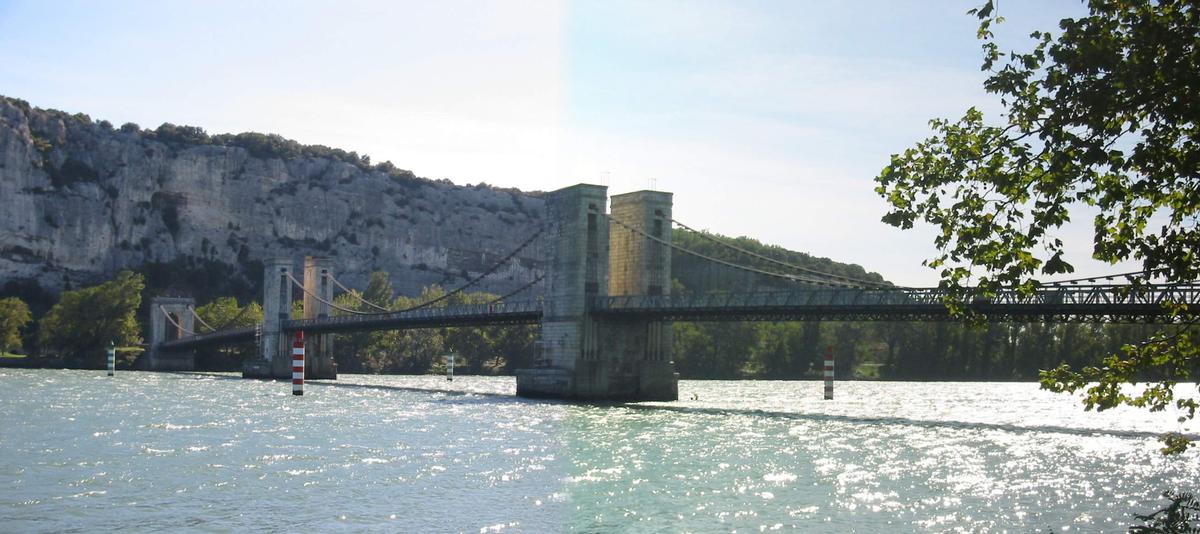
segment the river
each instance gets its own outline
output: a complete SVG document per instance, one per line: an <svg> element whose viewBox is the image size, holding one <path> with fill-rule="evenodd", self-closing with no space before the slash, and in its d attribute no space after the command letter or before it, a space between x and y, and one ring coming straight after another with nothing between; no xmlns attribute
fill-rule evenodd
<svg viewBox="0 0 1200 534"><path fill-rule="evenodd" d="M1200 451L1164 459L1154 435L1164 431L1197 432L1167 414L1128 409L1086 413L1075 398L1043 392L1031 383L841 382L832 401L822 401L820 382L744 381L682 381L679 402L600 406L518 399L512 377L344 376L336 382L309 382L304 397L292 397L289 383L240 379L233 375L84 371L0 369L0 530L7 532L177 531L590 532L750 532L790 530L817 532L1121 532L1132 522L1131 513L1151 511L1167 488L1196 490L1200 474Z"/></svg>

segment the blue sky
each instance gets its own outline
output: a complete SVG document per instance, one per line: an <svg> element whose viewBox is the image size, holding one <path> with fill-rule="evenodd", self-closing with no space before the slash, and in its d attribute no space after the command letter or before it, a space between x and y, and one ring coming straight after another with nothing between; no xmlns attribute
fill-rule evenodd
<svg viewBox="0 0 1200 534"><path fill-rule="evenodd" d="M121 124L130 120L149 128L165 122L200 126L211 132L261 131L365 153L431 178L547 190L581 182L603 183L616 193L656 186L675 193L677 218L690 225L734 235L746 235L813 254L856 263L905 285L934 285L937 276L919 263L933 253L929 228L903 232L878 222L887 207L873 192L873 178L890 157L926 136L930 117L957 117L972 104L995 116L998 104L982 90L974 19L964 13L976 3L952 1L560 2L0 2L0 94ZM1056 29L1057 19L1085 12L1079 1L1001 1L1007 21L999 30L1002 44L1023 49L1031 29ZM1119 270L1090 262L1090 215L1062 232L1081 274Z"/></svg>

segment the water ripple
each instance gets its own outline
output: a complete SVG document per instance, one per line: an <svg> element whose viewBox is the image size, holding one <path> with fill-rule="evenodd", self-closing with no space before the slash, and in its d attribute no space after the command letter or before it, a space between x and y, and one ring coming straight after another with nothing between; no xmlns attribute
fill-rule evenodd
<svg viewBox="0 0 1200 534"><path fill-rule="evenodd" d="M249 381L225 374L123 373L110 380L102 372L3 370L0 381L0 516L11 531L171 530L274 531L278 530L522 532L729 531L907 532L922 531L1123 531L1132 513L1152 510L1162 489L1192 487L1200 477L1200 450L1172 460L1158 455L1155 437L1166 430L1197 434L1168 415L1123 409L1099 414L1081 411L1074 399L1040 392L1034 384L952 384L855 383L839 385L837 401L823 402L816 382L682 382L681 397L705 400L629 405L575 405L517 399L511 378L354 376L311 384L303 398L294 398L285 382Z"/></svg>

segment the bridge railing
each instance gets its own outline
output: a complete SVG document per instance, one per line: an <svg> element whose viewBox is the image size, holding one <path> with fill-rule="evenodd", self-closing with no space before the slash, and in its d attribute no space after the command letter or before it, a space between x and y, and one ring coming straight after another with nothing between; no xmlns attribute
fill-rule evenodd
<svg viewBox="0 0 1200 534"><path fill-rule="evenodd" d="M672 309L720 309L864 306L874 307L942 305L949 292L939 288L838 289L817 288L785 291L663 295L638 295L597 297L594 302L595 309L602 311ZM995 306L1141 305L1159 305L1169 302L1200 304L1200 285L1145 285L1137 287L1126 285L1067 286L1041 289L1027 295L1015 290L1001 291L990 297L973 299L971 304Z"/></svg>
<svg viewBox="0 0 1200 534"><path fill-rule="evenodd" d="M170 348L178 346L203 345L207 344L241 342L253 340L255 332L256 326L250 326L246 327L228 328L221 330L179 338L174 340L166 341L159 345L163 348Z"/></svg>

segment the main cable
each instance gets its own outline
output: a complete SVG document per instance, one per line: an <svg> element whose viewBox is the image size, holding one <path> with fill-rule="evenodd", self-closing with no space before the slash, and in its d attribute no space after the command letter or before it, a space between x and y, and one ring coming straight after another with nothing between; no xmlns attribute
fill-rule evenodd
<svg viewBox="0 0 1200 534"><path fill-rule="evenodd" d="M390 310L383 312L363 312L342 307L329 302L318 296L311 293L289 273L287 277L307 294L312 296L319 301L329 305L338 310L356 315L369 316L388 315L418 310L432 305L456 295L477 284L496 271L519 253L543 233L546 226L542 226L515 249L488 269L463 285L440 296L423 303L399 310Z"/></svg>
<svg viewBox="0 0 1200 534"><path fill-rule="evenodd" d="M217 330L223 330L239 320L248 312L253 301L252 301L243 306L242 307L238 314L232 318L224 322ZM236 304L236 298L235 301Z"/></svg>
<svg viewBox="0 0 1200 534"><path fill-rule="evenodd" d="M189 330L185 328L174 319L172 318L171 314L166 311L164 306L160 305L158 307L167 320L182 332L192 336L198 335L193 331Z"/></svg>
<svg viewBox="0 0 1200 534"><path fill-rule="evenodd" d="M358 292L348 288L335 278L332 274L326 275L332 280L334 284L340 288L345 292L361 302L384 312L390 312L390 309L376 304L364 298Z"/></svg>
<svg viewBox="0 0 1200 534"><path fill-rule="evenodd" d="M312 297L316 300L325 304L337 310L356 315L378 315L378 314L367 312L363 312L343 307L327 300L311 292L290 273L285 274L291 282L301 289L302 292Z"/></svg>
<svg viewBox="0 0 1200 534"><path fill-rule="evenodd" d="M207 328L213 333L217 330L210 325L198 314L193 306L188 306L189 310L193 316L199 323Z"/></svg>
<svg viewBox="0 0 1200 534"><path fill-rule="evenodd" d="M407 308L399 311L412 311L426 307L446 299L452 296L462 292L480 282L487 276L493 273L518 254L541 235L545 229L544 225L536 232L509 254L500 260L490 268L471 280L462 286L444 294L425 303Z"/></svg>
<svg viewBox="0 0 1200 534"><path fill-rule="evenodd" d="M737 264L708 256L674 244L630 226L608 214L604 214L605 217L632 232L638 233L647 238L681 252L698 257L705 260L732 268L771 277L783 279L794 282L801 282L833 287L859 287L853 285L836 283L804 276L772 272Z"/></svg>
<svg viewBox="0 0 1200 534"><path fill-rule="evenodd" d="M1092 282L1102 279L1111 280L1118 277L1123 277L1130 280L1130 275L1151 275L1156 272L1162 272L1169 271L1169 268L1163 267L1162 268L1111 274L1088 277L1047 282L1038 282L1044 286L1057 286L1065 284L1077 285L1076 283L1081 281Z"/></svg>
<svg viewBox="0 0 1200 534"><path fill-rule="evenodd" d="M489 304L498 303L512 296L528 289L544 279L544 275L540 275L530 282L516 289L498 297L489 302Z"/></svg>
<svg viewBox="0 0 1200 534"><path fill-rule="evenodd" d="M848 282L881 287L896 287L886 283L825 272L781 261L717 239L707 232L697 230L675 219L670 219L670 222L696 234L700 237L719 245L756 258L794 270L806 272L812 275L838 279Z"/></svg>

